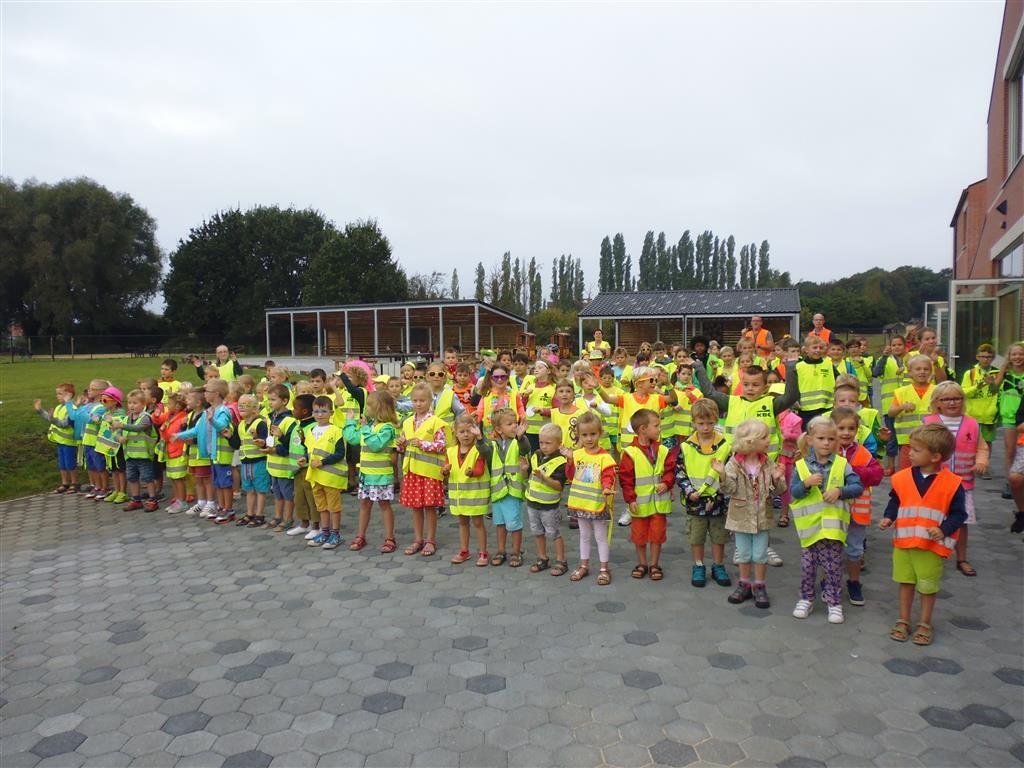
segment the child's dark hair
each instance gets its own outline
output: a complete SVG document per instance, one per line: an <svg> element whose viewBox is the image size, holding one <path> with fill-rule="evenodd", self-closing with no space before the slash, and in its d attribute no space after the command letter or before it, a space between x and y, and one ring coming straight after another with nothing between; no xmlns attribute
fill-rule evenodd
<svg viewBox="0 0 1024 768"><path fill-rule="evenodd" d="M648 425L652 419L656 419L660 416L652 409L641 408L634 413L630 419L630 425L634 433L639 432L640 429Z"/></svg>
<svg viewBox="0 0 1024 768"><path fill-rule="evenodd" d="M286 403L289 401L290 395L289 389L284 384L274 384L268 390L268 394L273 394Z"/></svg>
<svg viewBox="0 0 1024 768"><path fill-rule="evenodd" d="M614 377L614 371L612 367L608 364L604 364L600 369L599 374L601 376L610 375Z"/></svg>
<svg viewBox="0 0 1024 768"><path fill-rule="evenodd" d="M529 364L530 360L528 355L524 353L520 352L513 355L512 359L514 363L522 363Z"/></svg>
<svg viewBox="0 0 1024 768"><path fill-rule="evenodd" d="M315 397L312 403L312 406L317 407L326 408L333 411L334 404L333 400L326 396L322 395Z"/></svg>
<svg viewBox="0 0 1024 768"><path fill-rule="evenodd" d="M333 402L328 398L321 396L316 398L311 394L302 394L296 396L294 402L295 411L300 409L304 412L311 412L314 403L318 400L327 400L327 405L333 408ZM282 398L287 400L287 394ZM276 385L279 387L284 388L283 385ZM270 390L274 391L275 387Z"/></svg>
<svg viewBox="0 0 1024 768"><path fill-rule="evenodd" d="M470 365L464 362L456 364L455 373L460 374L466 374L468 375L472 373L472 369Z"/></svg>
<svg viewBox="0 0 1024 768"><path fill-rule="evenodd" d="M760 376L765 383L767 383L767 371L762 367L755 365L751 365L743 369L743 374L751 376Z"/></svg>
<svg viewBox="0 0 1024 768"><path fill-rule="evenodd" d="M176 371L178 367L177 361L172 358L167 358L162 361L161 365L168 367L172 371Z"/></svg>
<svg viewBox="0 0 1024 768"><path fill-rule="evenodd" d="M327 376L325 370L318 368L313 368L309 373L309 380L316 378L322 379L326 381Z"/></svg>
<svg viewBox="0 0 1024 768"><path fill-rule="evenodd" d="M852 419L859 425L860 421L859 414L851 408L841 407L835 407L831 414L831 419L837 426L845 420Z"/></svg>
<svg viewBox="0 0 1024 768"><path fill-rule="evenodd" d="M833 347L841 348L844 350L848 347L844 341L833 335L830 339L828 346Z"/></svg>
<svg viewBox="0 0 1024 768"><path fill-rule="evenodd" d="M586 425L597 426L598 430L603 432L603 427L601 419L594 411L587 410L579 416L577 423L577 427L580 428Z"/></svg>

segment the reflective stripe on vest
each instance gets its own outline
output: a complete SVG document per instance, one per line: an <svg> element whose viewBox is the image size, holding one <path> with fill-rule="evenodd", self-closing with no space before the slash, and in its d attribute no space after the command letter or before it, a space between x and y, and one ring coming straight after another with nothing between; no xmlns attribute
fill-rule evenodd
<svg viewBox="0 0 1024 768"><path fill-rule="evenodd" d="M942 465L959 476L965 489L972 490L975 484L975 476L973 471L977 458L977 450L980 437L980 429L976 420L968 416L963 416L955 435L955 448L953 453ZM931 414L924 419L924 423L934 423L943 424L941 417L937 414Z"/></svg>
<svg viewBox="0 0 1024 768"><path fill-rule="evenodd" d="M520 457L518 442L513 439L508 443L504 456L501 455L499 441L494 440L490 466L490 501L496 501L510 495L521 500L524 496L526 486L523 473L519 465Z"/></svg>
<svg viewBox="0 0 1024 768"><path fill-rule="evenodd" d="M809 487L806 495L800 499L793 499L790 506L791 516L799 538L801 547L805 549L821 539L830 539L845 542L850 516L849 510L843 502L827 503L823 500L822 489L843 488L847 462L845 458L835 455L823 487ZM800 459L796 464L796 469L801 480L805 482L811 473L805 459Z"/></svg>
<svg viewBox="0 0 1024 768"><path fill-rule="evenodd" d="M187 474L187 457L183 454L177 457L168 457L166 464L166 473L168 478L173 479L183 479Z"/></svg>
<svg viewBox="0 0 1024 768"><path fill-rule="evenodd" d="M962 386L965 392L965 414L974 418L981 424L992 424L997 421L999 396L998 391L993 392L994 388L984 383L985 375L998 373L997 369L991 368L986 371L981 369L980 365L976 365L964 374Z"/></svg>
<svg viewBox="0 0 1024 768"><path fill-rule="evenodd" d="M736 427L744 421L751 419L761 420L768 427L769 435L768 455L773 458L777 457L781 447L781 436L776 415L774 411L774 398L767 394L755 400L750 401L738 396L730 396L724 427L724 435L731 445Z"/></svg>
<svg viewBox="0 0 1024 768"><path fill-rule="evenodd" d="M264 458L262 451L254 442L257 429L259 423L268 424L262 417L258 417L248 424L243 421L238 423L236 427L236 432L240 441L240 456L244 459L253 459Z"/></svg>
<svg viewBox="0 0 1024 768"><path fill-rule="evenodd" d="M724 464L728 460L730 453L730 443L724 440L713 447L713 452L709 454L704 453L700 450L699 445L692 440L686 440L681 445L681 455L686 474L692 486L703 496L713 496L718 493L720 486L720 476L712 467L712 461L716 459Z"/></svg>
<svg viewBox="0 0 1024 768"><path fill-rule="evenodd" d="M634 464L634 486L637 497L637 508L636 517L648 517L654 514L670 514L672 501L670 490L660 495L655 494L655 487L661 483L661 477L664 473L665 464L669 451L660 443L657 447L656 462L652 465L644 451L635 445L631 445L625 448L625 452L629 454Z"/></svg>
<svg viewBox="0 0 1024 768"><path fill-rule="evenodd" d="M299 447L299 455L304 455L301 451L302 440L301 429L297 420L290 416L285 416L276 424L283 436L275 441L274 451L267 455L267 470L271 476L285 479L293 478L298 469L298 464L296 452L296 442ZM284 439L283 435L288 434L288 430L293 426L288 455L284 456L278 455L276 451L277 440Z"/></svg>
<svg viewBox="0 0 1024 768"><path fill-rule="evenodd" d="M575 468L574 478L570 484L567 504L569 508L596 515L606 511L607 499L604 493L602 475L605 468L614 465L614 461L608 453L591 454L584 447L573 452Z"/></svg>
<svg viewBox="0 0 1024 768"><path fill-rule="evenodd" d="M151 425L147 431L139 432L125 431L126 439L124 445L125 459L153 459L157 438ZM141 420L142 416L125 418L126 424L134 426Z"/></svg>
<svg viewBox="0 0 1024 768"><path fill-rule="evenodd" d="M528 501L543 504L555 504L561 501L562 494L561 489L557 490L550 487L540 480L537 474L538 469L543 469L545 474L549 475L567 462L564 456L558 455L549 459L542 464L538 462L538 454L534 453L529 460L532 470L527 486L525 496Z"/></svg>
<svg viewBox="0 0 1024 768"><path fill-rule="evenodd" d="M403 461L403 473L411 473L440 481L444 478L442 470L445 463L445 458L444 454L429 453L407 444L405 448L405 457ZM447 425L431 413L416 429L414 417L410 417L403 423L402 434L407 441L417 437L422 441L432 442L437 431L445 429Z"/></svg>
<svg viewBox="0 0 1024 768"><path fill-rule="evenodd" d="M656 412L660 412L659 401L659 395L656 393L649 395L645 403L640 403L634 393L624 393L623 407L620 409L619 418L620 434L634 435L630 420L634 413L641 409L648 409Z"/></svg>
<svg viewBox="0 0 1024 768"><path fill-rule="evenodd" d="M75 445L74 434L74 426L69 422L68 426L64 427L60 427L51 423L47 432L47 437L49 441L59 445L71 446ZM62 403L57 405L53 411L52 417L55 419L68 420L67 405Z"/></svg>
<svg viewBox="0 0 1024 768"><path fill-rule="evenodd" d="M104 422L100 427L95 446L95 450L99 453L106 456L114 456L122 445L108 423Z"/></svg>
<svg viewBox="0 0 1024 768"><path fill-rule="evenodd" d="M870 524L872 508L871 503L872 496L871 489L865 485L865 489L862 495L849 502L851 518L854 522L865 526ZM852 467L866 466L872 458L871 454L862 444L858 444L853 456L849 461Z"/></svg>
<svg viewBox="0 0 1024 768"><path fill-rule="evenodd" d="M319 436L315 437L312 429L304 433L303 439L311 459L316 458L322 461L337 451L339 445L344 453L345 443L341 429L331 423ZM342 460L334 464L322 464L318 467L313 467L311 463L306 470L306 480L311 483L344 490L348 488L348 471L347 464Z"/></svg>
<svg viewBox="0 0 1024 768"><path fill-rule="evenodd" d="M826 358L816 365L802 360L797 363L796 368L799 390L799 410L806 411L822 410L832 407L835 385L835 373L832 361Z"/></svg>
<svg viewBox="0 0 1024 768"><path fill-rule="evenodd" d="M891 405L894 393L902 385L905 371L905 364L904 359L897 359L892 356L888 356L884 366L881 379L881 401L882 411L886 413Z"/></svg>
<svg viewBox="0 0 1024 768"><path fill-rule="evenodd" d="M473 445L461 463L459 459L460 448L456 446L447 449L446 455L450 470L448 481L450 510L453 515L479 516L486 513L490 500L490 480L485 466L485 474L480 477L470 477L465 471L473 468L480 457L477 447Z"/></svg>
<svg viewBox="0 0 1024 768"><path fill-rule="evenodd" d="M899 445L909 445L910 434L923 423L924 417L929 414L932 393L934 389L934 384L929 384L924 396L919 396L914 385L898 387L894 394L894 398L899 400L901 404L911 403L916 407L910 413L902 412L896 416L894 420L896 437Z"/></svg>
<svg viewBox="0 0 1024 768"><path fill-rule="evenodd" d="M914 481L912 469L901 470L892 476L892 487L901 502L894 528L894 546L900 548L913 548L931 551L945 558L951 554L959 537L959 530L937 541L930 538L927 529L939 526L946 518L951 501L962 483L959 477L944 467L935 477L925 494L921 496Z"/></svg>
<svg viewBox="0 0 1024 768"><path fill-rule="evenodd" d="M527 415L527 434L539 434L540 428L549 421L549 417L544 416L537 411L541 409L550 409L555 389L553 383L542 387L536 387L531 391L526 404L527 409L533 409L532 415Z"/></svg>
<svg viewBox="0 0 1024 768"><path fill-rule="evenodd" d="M383 451L371 451L366 445L361 434L360 440L361 446L359 464L359 472L367 476L382 477L394 474L394 465L392 461L393 452L390 446ZM378 422L371 427L373 434L378 433L387 424Z"/></svg>

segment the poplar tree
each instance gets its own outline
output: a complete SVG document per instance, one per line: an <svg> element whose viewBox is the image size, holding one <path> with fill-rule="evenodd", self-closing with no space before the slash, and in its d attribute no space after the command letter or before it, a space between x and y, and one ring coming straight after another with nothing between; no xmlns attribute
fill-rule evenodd
<svg viewBox="0 0 1024 768"><path fill-rule="evenodd" d="M741 288L748 288L749 286L748 278L749 274L749 248L747 245L743 245L740 251L740 275L739 284Z"/></svg>
<svg viewBox="0 0 1024 768"><path fill-rule="evenodd" d="M649 230L645 236L639 261L638 285L637 286L639 290L647 290L655 287L654 273L656 269L656 258L654 232Z"/></svg>
<svg viewBox="0 0 1024 768"><path fill-rule="evenodd" d="M453 269L452 273L450 289L451 299L460 299L460 289L457 269Z"/></svg>
<svg viewBox="0 0 1024 768"><path fill-rule="evenodd" d="M601 242L600 248L599 271L599 292L614 290L615 282L611 239L606 235Z"/></svg>
<svg viewBox="0 0 1024 768"><path fill-rule="evenodd" d="M737 285L737 262L735 254L735 239L731 234L726 242L726 263L725 267L726 271L725 283L725 287L734 289Z"/></svg>
<svg viewBox="0 0 1024 768"><path fill-rule="evenodd" d="M661 231L657 237L655 248L656 258L655 283L654 287L660 290L666 290L671 288L671 271L665 233Z"/></svg>
<svg viewBox="0 0 1024 768"><path fill-rule="evenodd" d="M708 281L707 287L716 289L720 287L720 277L721 269L719 245L719 238L715 235L713 243L713 247L711 261L711 277Z"/></svg>
<svg viewBox="0 0 1024 768"><path fill-rule="evenodd" d="M679 261L679 280L681 289L689 289L695 287L696 283L696 278L694 254L694 246L691 236L690 231L686 230L681 237L678 246L678 252L677 257Z"/></svg>
<svg viewBox="0 0 1024 768"><path fill-rule="evenodd" d="M478 262L475 273L475 299L481 302L485 300L485 286L486 274L482 262Z"/></svg>
<svg viewBox="0 0 1024 768"><path fill-rule="evenodd" d="M762 287L770 287L771 283L771 279L774 274L771 269L770 265L769 244L767 240L763 240L759 249L758 262L759 285Z"/></svg>
<svg viewBox="0 0 1024 768"><path fill-rule="evenodd" d="M613 237L612 246L613 278L611 284L611 289L618 291L628 290L627 285L629 270L627 266L628 257L626 251L623 234L620 232Z"/></svg>

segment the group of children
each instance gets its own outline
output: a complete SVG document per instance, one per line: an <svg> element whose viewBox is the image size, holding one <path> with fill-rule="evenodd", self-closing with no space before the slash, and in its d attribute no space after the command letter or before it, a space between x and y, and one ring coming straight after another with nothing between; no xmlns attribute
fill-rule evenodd
<svg viewBox="0 0 1024 768"><path fill-rule="evenodd" d="M523 530L528 524L536 555L528 570L581 581L590 575L592 547L597 544L597 584L609 585L616 485L626 505L617 523L628 526L637 559L632 578L664 579L661 555L677 486L692 554L691 584L733 586L724 560L726 542L733 537L740 579L727 600L767 608L766 565L782 563L768 542L770 528L794 526L801 546L801 591L792 615L803 620L813 611L819 575L829 622L842 623L844 582L851 605L865 604L860 578L871 514L871 489L891 474L893 488L880 528L895 527L893 578L900 583L900 619L890 632L893 639L931 643L931 615L945 557L953 553L964 575L975 575L966 557L967 525L974 522L973 477L987 472L991 426L1013 407L1014 446L1024 380L1024 345L1014 345L1002 370L993 371L985 348L960 387L925 338L918 352L908 356L896 336L876 361L859 346L809 336L802 346L786 339L780 358L770 341L753 350L753 339L719 349L697 337L688 349L646 344L632 360L624 349L594 350L572 365L486 350L477 371L448 349L442 362L404 366L399 377L376 376L363 361L347 360L333 376L315 368L306 381L291 383L289 371L269 362L261 379L243 373L235 361L198 368L196 386L175 380L176 361L164 360L160 379L143 379L125 396L107 381L93 380L80 398L71 383L59 384L52 412L35 403L56 443L61 482L58 492L79 493L77 467L89 471L87 498L127 504L124 509L154 511L170 480L169 511L306 538L307 546L331 550L341 546L342 503L347 492L359 499L359 517L349 550L364 549L375 502L381 511L384 553L396 552L394 497L412 511L413 540L403 550L408 557L436 555L438 515L446 508L459 521L459 547L450 562L474 560L477 566L523 566ZM563 508L578 535L579 563L570 571L562 532ZM922 596L921 620L910 635L910 610L915 590ZM870 407L874 379L880 380L882 413ZM496 550L489 553L487 516L493 521ZM245 513L236 516L234 498L245 494ZM1013 471L1024 491L1024 466Z"/></svg>

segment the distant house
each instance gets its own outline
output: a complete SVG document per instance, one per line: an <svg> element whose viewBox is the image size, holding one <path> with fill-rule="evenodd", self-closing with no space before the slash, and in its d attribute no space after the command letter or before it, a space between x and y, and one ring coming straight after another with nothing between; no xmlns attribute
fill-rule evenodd
<svg viewBox="0 0 1024 768"><path fill-rule="evenodd" d="M762 289L601 292L579 312L579 336L581 349L584 341L582 325L596 323L605 333L605 338L615 346L624 346L634 353L641 342L686 343L695 334L733 345L752 316L757 315L763 318L765 326L778 341L785 336L799 336L800 310L799 290L795 288L768 288Z"/></svg>

